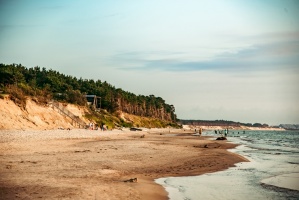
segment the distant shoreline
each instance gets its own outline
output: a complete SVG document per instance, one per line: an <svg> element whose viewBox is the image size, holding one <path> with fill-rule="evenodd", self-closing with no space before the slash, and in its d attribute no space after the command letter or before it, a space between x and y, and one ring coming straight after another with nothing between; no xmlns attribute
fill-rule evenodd
<svg viewBox="0 0 299 200"><path fill-rule="evenodd" d="M239 127L231 126L210 126L192 125L183 125L183 128L187 130L189 130L201 128L204 130L223 130L227 129L232 130L252 130L267 131L271 130L276 131L283 131L287 129L282 128L276 128L270 127L266 128L256 127L249 127L243 126Z"/></svg>
<svg viewBox="0 0 299 200"><path fill-rule="evenodd" d="M299 130L299 124L282 124L273 126L269 126L268 124L257 123L251 124L253 123L246 123L238 122L223 120L187 120L181 119L179 123L188 126L193 126L212 127L221 127L224 129L236 129L255 130Z"/></svg>

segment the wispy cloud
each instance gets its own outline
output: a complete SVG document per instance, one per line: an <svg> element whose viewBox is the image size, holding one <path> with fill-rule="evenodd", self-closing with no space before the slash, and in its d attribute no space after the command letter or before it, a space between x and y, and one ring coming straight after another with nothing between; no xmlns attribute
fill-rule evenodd
<svg viewBox="0 0 299 200"><path fill-rule="evenodd" d="M119 69L130 70L150 70L173 71L189 71L212 70L223 71L240 70L244 71L257 70L269 70L289 67L290 68L298 68L299 58L299 41L294 41L280 42L258 45L236 51L237 52L226 52L219 54L208 60L188 61L181 59L184 54L183 52L150 52L146 53L138 52L128 52L119 54L113 58L118 62L123 64ZM175 57L179 55L179 60Z"/></svg>

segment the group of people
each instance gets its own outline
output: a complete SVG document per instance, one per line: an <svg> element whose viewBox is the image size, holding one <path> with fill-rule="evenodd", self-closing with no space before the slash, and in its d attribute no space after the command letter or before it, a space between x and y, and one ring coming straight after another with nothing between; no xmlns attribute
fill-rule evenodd
<svg viewBox="0 0 299 200"><path fill-rule="evenodd" d="M224 131L224 136L226 137L228 135L229 131L230 130L226 129ZM223 135L223 130L219 131L221 130L218 130L219 134ZM217 134L217 130L215 130L215 134ZM243 131L243 134L245 134L245 131ZM237 133L240 134L240 132ZM233 133L233 132L232 131L232 133Z"/></svg>
<svg viewBox="0 0 299 200"><path fill-rule="evenodd" d="M90 122L89 125L88 129L89 128L91 130L98 130L99 128L98 124L96 124L92 122ZM100 125L100 130L103 131L108 130L108 125L107 127L104 123L103 125Z"/></svg>
<svg viewBox="0 0 299 200"><path fill-rule="evenodd" d="M228 135L229 131L230 130L226 129L224 131L224 136L226 137ZM223 130L220 131L219 129L218 132L219 130L219 134L223 135ZM217 129L216 131L215 129L215 134L217 134Z"/></svg>

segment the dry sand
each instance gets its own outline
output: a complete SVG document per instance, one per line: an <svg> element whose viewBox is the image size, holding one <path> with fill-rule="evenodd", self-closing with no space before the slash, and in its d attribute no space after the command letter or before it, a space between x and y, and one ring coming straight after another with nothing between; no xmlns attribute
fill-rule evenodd
<svg viewBox="0 0 299 200"><path fill-rule="evenodd" d="M16 105L15 103L7 98L3 99L0 98L0 130L42 130L57 129L58 127L65 128L75 128L72 125L72 120L64 115L61 114L55 109L50 105L43 106L38 104L29 98L26 102L26 108L25 110ZM72 112L72 113L88 123L88 122L81 116L85 114L86 110L84 107L77 106L70 104L66 104L65 108Z"/></svg>
<svg viewBox="0 0 299 200"><path fill-rule="evenodd" d="M106 199L149 199L167 199L167 194L161 185L155 184L154 179L162 177L175 176L195 175L222 170L232 166L238 162L245 161L245 159L226 150L236 145L222 141L216 141L208 140L204 137L195 136L183 130L155 129L134 132L117 130L103 132L99 131L74 129L72 130L32 131L0 131L0 199ZM124 182L132 178L137 178L138 182Z"/></svg>

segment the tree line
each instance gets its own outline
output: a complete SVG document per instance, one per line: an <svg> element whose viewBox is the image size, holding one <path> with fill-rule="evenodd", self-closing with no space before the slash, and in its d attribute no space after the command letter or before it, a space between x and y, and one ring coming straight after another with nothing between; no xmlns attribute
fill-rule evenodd
<svg viewBox="0 0 299 200"><path fill-rule="evenodd" d="M181 119L180 122L182 124L187 125L204 126L226 126L239 127L244 126L251 127L255 127L266 128L270 126L268 124L254 123L244 123L231 121L223 120L185 120Z"/></svg>
<svg viewBox="0 0 299 200"><path fill-rule="evenodd" d="M164 99L151 95L147 96L134 94L115 87L105 81L89 79L78 78L68 75L63 74L51 69L41 68L37 66L32 68L27 68L19 64L0 64L0 90L14 95L16 99L22 98L21 96L43 97L40 101L45 101L52 99L80 105L86 105L86 101L85 94L91 94L101 97L101 109L104 109L111 113L118 111L122 111L131 114L144 117L152 117L162 120L176 122L175 107L166 103Z"/></svg>

